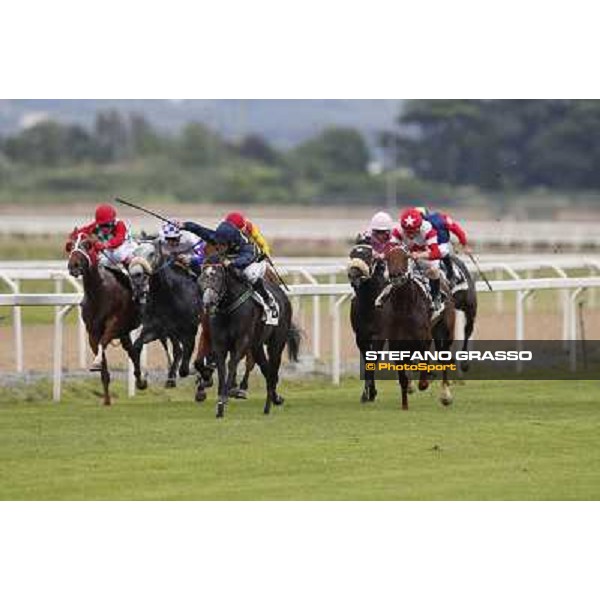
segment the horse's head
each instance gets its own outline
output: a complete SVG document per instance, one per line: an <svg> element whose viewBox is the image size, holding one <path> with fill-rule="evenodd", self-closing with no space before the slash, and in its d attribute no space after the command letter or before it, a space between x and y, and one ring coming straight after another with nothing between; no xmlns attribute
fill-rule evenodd
<svg viewBox="0 0 600 600"><path fill-rule="evenodd" d="M407 281L412 271L412 267L410 259L410 255L404 247L400 246L393 246L386 251L385 255L385 259L388 269L389 277L397 284L402 284Z"/></svg>
<svg viewBox="0 0 600 600"><path fill-rule="evenodd" d="M128 266L128 270L132 284L133 300L142 304L146 302L149 289L150 278L157 265L156 264L159 259L159 253L155 243L151 241L147 241L140 244L136 249Z"/></svg>
<svg viewBox="0 0 600 600"><path fill-rule="evenodd" d="M65 246L66 251L69 252L68 263L67 265L70 275L77 277L81 276L91 268L97 266L98 262L97 252L94 249L94 238L81 234L75 234L75 231Z"/></svg>
<svg viewBox="0 0 600 600"><path fill-rule="evenodd" d="M226 293L227 287L226 267L223 264L215 262L208 262L203 265L199 280L199 284L203 294L202 298L204 307L208 310L212 309L214 310Z"/></svg>
<svg viewBox="0 0 600 600"><path fill-rule="evenodd" d="M373 250L371 246L367 244L357 244L351 251L349 257L349 261L347 269L347 275L351 285L355 290L371 278L373 270L374 261L373 254Z"/></svg>

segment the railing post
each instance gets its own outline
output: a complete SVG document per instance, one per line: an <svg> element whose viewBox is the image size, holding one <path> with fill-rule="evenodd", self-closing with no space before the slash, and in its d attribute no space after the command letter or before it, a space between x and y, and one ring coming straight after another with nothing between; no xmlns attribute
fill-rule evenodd
<svg viewBox="0 0 600 600"><path fill-rule="evenodd" d="M569 354L570 370L575 372L577 365L577 342L578 338L577 315L576 303L579 296L583 290L583 288L577 288L571 292L569 298L569 328L570 338L569 342L570 348Z"/></svg>
<svg viewBox="0 0 600 600"><path fill-rule="evenodd" d="M17 373L22 373L24 369L23 331L22 316L22 310L20 306L13 307L13 323L14 335L15 349L16 369ZM14 280L14 287L15 293L19 293L20 287L20 281L17 279Z"/></svg>
<svg viewBox="0 0 600 600"><path fill-rule="evenodd" d="M531 293L530 289L525 291L516 291L516 324L515 339L517 343L517 348L520 352L522 348L522 343L525 338L525 302L527 298ZM516 366L517 372L521 373L523 369L522 361L517 361Z"/></svg>
<svg viewBox="0 0 600 600"><path fill-rule="evenodd" d="M340 315L340 308L349 295L344 294L335 302L335 297L331 296L334 300L333 309L333 346L332 369L332 381L334 385L340 385L341 363L341 338Z"/></svg>
<svg viewBox="0 0 600 600"><path fill-rule="evenodd" d="M54 334L53 363L53 402L59 402L61 398L62 370L63 330L64 317L72 310L73 306L69 305L61 309L57 308L55 315Z"/></svg>

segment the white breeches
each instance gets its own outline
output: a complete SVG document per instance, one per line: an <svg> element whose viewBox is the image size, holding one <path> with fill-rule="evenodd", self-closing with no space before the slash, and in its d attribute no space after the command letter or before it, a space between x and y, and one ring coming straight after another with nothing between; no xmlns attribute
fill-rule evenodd
<svg viewBox="0 0 600 600"><path fill-rule="evenodd" d="M258 279L264 278L266 271L267 265L265 261L252 263L244 269L243 273L250 283L254 284Z"/></svg>

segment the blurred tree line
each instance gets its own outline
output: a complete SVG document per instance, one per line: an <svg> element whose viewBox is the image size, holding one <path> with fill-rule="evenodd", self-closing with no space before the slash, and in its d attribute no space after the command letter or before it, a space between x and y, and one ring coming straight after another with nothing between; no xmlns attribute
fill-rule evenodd
<svg viewBox="0 0 600 600"><path fill-rule="evenodd" d="M381 143L397 152L396 161L410 168L418 178L456 185L476 185L485 189L524 189L541 186L563 189L591 189L600 186L600 101L592 100L418 100L407 102L398 120L398 131L384 133Z"/></svg>
<svg viewBox="0 0 600 600"><path fill-rule="evenodd" d="M203 123L191 122L176 135L168 135L157 130L140 114L125 115L112 110L99 113L91 132L80 126L44 121L0 141L0 182L6 193L41 190L45 193L130 193L169 197L180 201L281 202L306 201L317 198L335 199L341 195L360 201L379 192L382 185L368 175L369 149L361 134L353 129L332 127L293 149L282 153L262 137L253 133L236 142L228 141Z"/></svg>
<svg viewBox="0 0 600 600"><path fill-rule="evenodd" d="M140 114L125 115L113 109L98 113L92 129L45 120L0 141L0 201L88 199L103 194L128 194L165 200L255 203L324 203L399 204L419 199L427 203L458 201L466 187L495 192L545 188L576 190L597 189L600 183L600 102L581 100L413 100L404 103L395 129L382 133L374 143L352 128L332 127L286 152L272 146L263 136L252 134L233 142L201 122L192 122L172 136L158 130ZM380 165L372 164L373 152L380 156Z"/></svg>

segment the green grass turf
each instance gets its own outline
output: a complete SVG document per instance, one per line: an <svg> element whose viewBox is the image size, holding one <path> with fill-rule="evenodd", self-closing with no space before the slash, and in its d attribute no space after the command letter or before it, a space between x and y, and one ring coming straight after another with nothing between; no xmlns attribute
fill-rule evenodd
<svg viewBox="0 0 600 600"><path fill-rule="evenodd" d="M263 387L255 381L252 400L231 402L225 420L215 420L213 396L202 406L190 401L190 384L175 392L156 387L127 400L121 383L114 384L119 397L111 409L99 406L97 380L67 383L64 402L56 406L48 402L49 384L3 390L0 406L0 499L523 499L600 499L600 384L596 382L471 382L453 388L456 404L447 410L437 402L438 383L432 390L412 396L409 413L399 410L394 382L382 382L378 402L361 406L358 401L360 382L347 379L338 389L325 382L283 382L286 405L265 418L262 414Z"/></svg>

